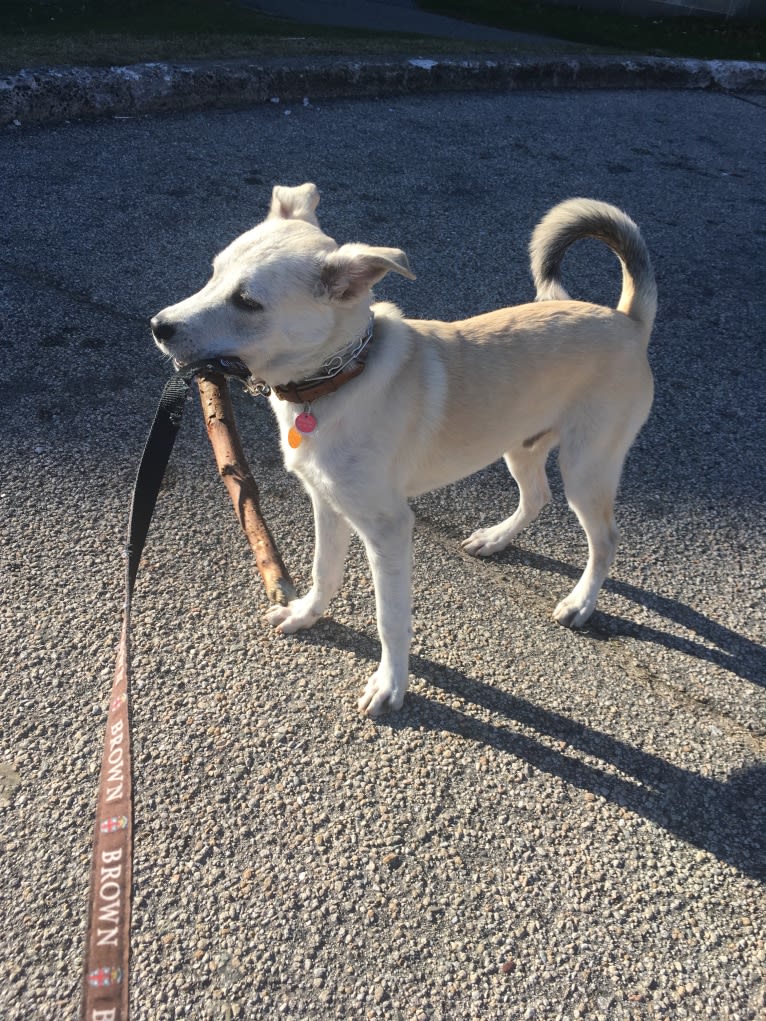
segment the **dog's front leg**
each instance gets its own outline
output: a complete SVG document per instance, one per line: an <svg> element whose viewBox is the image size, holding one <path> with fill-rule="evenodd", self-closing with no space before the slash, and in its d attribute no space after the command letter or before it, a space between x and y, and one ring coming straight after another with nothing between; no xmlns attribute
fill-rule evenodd
<svg viewBox="0 0 766 1021"><path fill-rule="evenodd" d="M401 506L388 511L379 511L366 520L353 522L363 540L372 572L376 601L377 625L382 648L381 660L377 671L371 676L359 701L359 709L371 717L376 717L387 709L397 710L401 707L408 684L409 651L411 636L411 576L413 513L404 501Z"/></svg>
<svg viewBox="0 0 766 1021"><path fill-rule="evenodd" d="M346 519L325 500L311 490L315 527L315 547L312 577L312 586L305 596L292 601L286 606L272 606L267 613L267 620L281 633L286 634L311 627L325 611L341 585L350 536L350 527Z"/></svg>

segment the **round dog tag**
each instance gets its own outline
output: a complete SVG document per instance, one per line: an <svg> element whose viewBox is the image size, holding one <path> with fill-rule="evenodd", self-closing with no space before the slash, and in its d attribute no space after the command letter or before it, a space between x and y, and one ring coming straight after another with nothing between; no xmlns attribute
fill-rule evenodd
<svg viewBox="0 0 766 1021"><path fill-rule="evenodd" d="M291 448L298 448L302 442L302 435L293 425L288 432L288 442Z"/></svg>
<svg viewBox="0 0 766 1021"><path fill-rule="evenodd" d="M304 411L296 417L294 425L299 432L304 434L308 434L314 431L317 425L317 419L308 411Z"/></svg>

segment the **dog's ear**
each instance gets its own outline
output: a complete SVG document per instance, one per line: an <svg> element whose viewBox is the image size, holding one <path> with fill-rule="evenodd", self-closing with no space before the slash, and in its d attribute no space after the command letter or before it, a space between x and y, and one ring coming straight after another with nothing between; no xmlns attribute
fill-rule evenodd
<svg viewBox="0 0 766 1021"><path fill-rule="evenodd" d="M307 183L297 187L274 186L271 203L267 219L294 219L306 221L314 225L319 226L315 211L320 199L317 187L312 183Z"/></svg>
<svg viewBox="0 0 766 1021"><path fill-rule="evenodd" d="M390 271L396 272L411 280L416 279L406 255L401 249L382 247L374 247L357 244L346 244L327 256L321 274L322 287L332 300L343 301L352 301L370 289Z"/></svg>

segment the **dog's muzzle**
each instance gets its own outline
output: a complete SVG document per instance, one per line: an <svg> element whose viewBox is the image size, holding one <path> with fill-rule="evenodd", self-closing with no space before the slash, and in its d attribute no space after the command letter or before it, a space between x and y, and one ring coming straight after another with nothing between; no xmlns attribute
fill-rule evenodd
<svg viewBox="0 0 766 1021"><path fill-rule="evenodd" d="M191 361L175 355L167 346L177 332L177 325L164 319L161 312L150 320L150 325L153 336L159 347L172 358L173 364L177 373L188 381L198 374L221 373L227 377L239 379L248 391L257 396L268 396L270 389L257 380L253 380L250 370L246 364L235 355L210 355Z"/></svg>
<svg viewBox="0 0 766 1021"><path fill-rule="evenodd" d="M176 331L176 325L168 321L163 319L161 313L150 319L150 325L153 336L158 343L166 343L172 339Z"/></svg>

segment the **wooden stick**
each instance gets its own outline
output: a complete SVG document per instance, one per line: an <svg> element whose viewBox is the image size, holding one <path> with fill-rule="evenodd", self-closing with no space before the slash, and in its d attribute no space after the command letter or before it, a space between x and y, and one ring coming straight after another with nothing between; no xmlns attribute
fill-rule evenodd
<svg viewBox="0 0 766 1021"><path fill-rule="evenodd" d="M258 488L245 457L238 434L226 377L217 373L208 373L197 377L204 420L219 472L231 498L236 515L245 533L270 601L284 605L296 598L296 593L291 579L261 512Z"/></svg>

